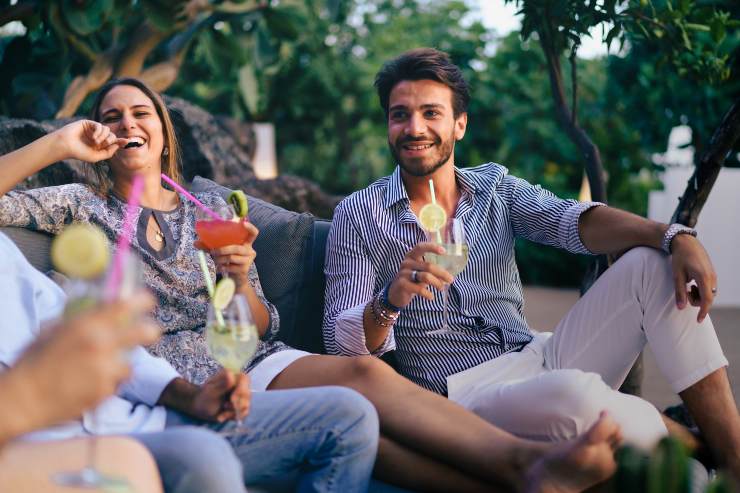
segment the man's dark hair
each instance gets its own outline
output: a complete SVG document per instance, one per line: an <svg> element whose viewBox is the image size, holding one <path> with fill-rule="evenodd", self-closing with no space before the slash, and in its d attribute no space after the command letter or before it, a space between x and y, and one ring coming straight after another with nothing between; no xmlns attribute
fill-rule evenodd
<svg viewBox="0 0 740 493"><path fill-rule="evenodd" d="M399 83L406 80L432 80L443 84L449 87L453 94L452 102L454 117L457 118L461 113L466 112L470 98L468 85L459 67L453 64L448 54L432 48L419 48L408 51L385 63L376 75L374 84L377 90L381 105L387 116L390 94L393 88Z"/></svg>

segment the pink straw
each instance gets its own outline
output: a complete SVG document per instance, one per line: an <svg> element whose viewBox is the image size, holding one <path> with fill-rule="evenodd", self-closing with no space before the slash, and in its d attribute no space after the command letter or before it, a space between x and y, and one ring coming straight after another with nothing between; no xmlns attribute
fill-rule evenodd
<svg viewBox="0 0 740 493"><path fill-rule="evenodd" d="M191 194L165 174L161 173L161 178L191 201L203 211L209 215L216 220L223 220L222 217L207 207L203 204Z"/></svg>
<svg viewBox="0 0 740 493"><path fill-rule="evenodd" d="M124 263L129 253L133 234L134 222L134 216L139 205L140 199L144 184L142 176L138 174L134 176L132 185L129 194L122 230L118 237L116 253L113 262L113 266L107 280L104 292L104 299L107 301L112 301L117 298L123 274Z"/></svg>

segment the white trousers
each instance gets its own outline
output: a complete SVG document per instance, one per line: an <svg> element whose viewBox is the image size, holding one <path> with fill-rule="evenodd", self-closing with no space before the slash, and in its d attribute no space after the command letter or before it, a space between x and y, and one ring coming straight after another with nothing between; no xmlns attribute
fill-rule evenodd
<svg viewBox="0 0 740 493"><path fill-rule="evenodd" d="M621 426L625 442L650 450L667 431L658 410L647 401L617 391L639 354L647 343L655 356L660 370L677 394L728 363L723 353L709 316L701 323L696 322L698 307L676 308L672 270L668 257L658 250L642 247L631 250L611 266L560 322L553 333L540 333L520 352L507 354L447 378L449 398L494 424L514 434L532 439L554 441L570 439L587 430L598 418L600 412L605 409Z"/></svg>

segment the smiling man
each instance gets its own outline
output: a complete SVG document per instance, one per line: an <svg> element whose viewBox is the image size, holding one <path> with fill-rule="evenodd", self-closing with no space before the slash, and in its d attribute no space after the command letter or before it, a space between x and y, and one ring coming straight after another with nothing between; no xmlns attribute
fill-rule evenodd
<svg viewBox="0 0 740 493"><path fill-rule="evenodd" d="M668 432L663 418L649 402L616 391L645 344L650 346L664 375L685 401L715 454L740 478L740 422L725 372L726 361L708 315L716 290L716 274L694 230L678 225L660 224L601 204L562 200L540 187L509 175L506 168L493 162L470 168L457 168L454 161L454 144L465 136L469 90L459 68L441 51L425 48L409 51L383 65L374 82L387 119L389 147L397 166L394 173L349 196L337 207L328 241L326 307L324 333L327 350L338 355L378 355L396 349L400 372L419 385L441 393L510 432L531 438L559 441L583 433L605 409L620 423L626 441L648 448ZM553 334L533 334L524 319L522 287L513 253L516 236L582 254L625 253L561 321ZM436 187L436 201L449 217L461 220L469 250L468 264L457 277L425 260L425 254L445 252L439 245L429 241L417 218L423 206L432 201L429 180ZM449 282L449 331L440 332L444 310L439 291ZM694 279L700 296L690 300L685 285Z"/></svg>

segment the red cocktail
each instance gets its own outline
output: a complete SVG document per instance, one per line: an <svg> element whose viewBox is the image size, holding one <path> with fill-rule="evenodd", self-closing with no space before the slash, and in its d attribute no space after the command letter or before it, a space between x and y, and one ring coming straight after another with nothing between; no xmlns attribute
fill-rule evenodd
<svg viewBox="0 0 740 493"><path fill-rule="evenodd" d="M210 219L212 220L197 220L195 224L196 232L200 240L207 249L215 249L230 245L240 245L246 242L248 237L248 233L241 220L235 221Z"/></svg>

